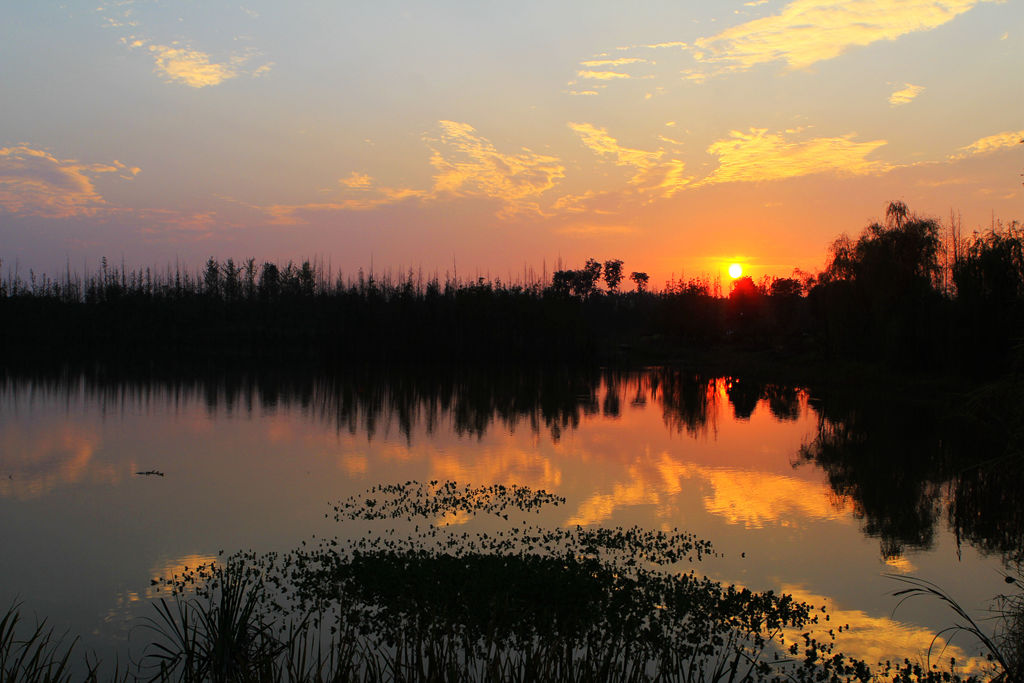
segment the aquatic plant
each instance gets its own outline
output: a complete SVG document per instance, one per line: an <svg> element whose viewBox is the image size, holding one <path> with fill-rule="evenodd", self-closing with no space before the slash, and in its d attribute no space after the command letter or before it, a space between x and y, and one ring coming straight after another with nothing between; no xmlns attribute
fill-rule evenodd
<svg viewBox="0 0 1024 683"><path fill-rule="evenodd" d="M710 543L685 532L626 528L547 528L527 523L542 507L563 502L558 496L518 486L466 486L447 481L409 482L374 487L333 507L339 525L365 527L365 533L319 540L282 554L245 551L153 581L166 594L154 604L155 614L132 633L143 644L132 671L115 670L113 680L166 682L291 681L296 683L338 681L865 681L881 679L933 683L964 680L953 672L909 662L872 667L836 652L833 629L815 628L825 610L780 594L724 585L683 568L715 552ZM71 651L41 623L26 637L14 635L19 616L15 605L0 622L1 681L68 682ZM1020 595L1005 604L1017 618L990 644L1007 673L1012 651L1019 659ZM898 595L934 594L954 605L933 585L897 576L911 586ZM480 515L490 518L487 532L443 523L456 512L467 525ZM106 680L86 658L86 681ZM964 612L968 630L978 628Z"/></svg>
<svg viewBox="0 0 1024 683"><path fill-rule="evenodd" d="M226 566L214 568L211 574L213 580L203 586L199 596L192 597L183 595L170 603L162 597L155 605L156 617L149 617L143 627L152 637L145 646L139 664L139 671L155 680L210 681L239 680L239 673L254 680L271 680L278 657L289 648L289 643L277 637L263 610L264 596L261 578L252 567L233 561Z"/></svg>
<svg viewBox="0 0 1024 683"><path fill-rule="evenodd" d="M780 679L813 680L863 680L869 670L861 663L848 660L806 632L818 621L819 611L788 596L728 586L679 568L714 552L710 544L683 531L654 531L637 528L547 528L530 525L523 517L562 500L547 493L516 486L471 487L433 480L378 486L333 507L341 524L400 522L405 524L350 538L323 539L284 554L243 552L159 582L180 603L204 605L199 612L217 611L213 599L232 576L249 576L249 594L258 604L244 612L252 622L250 642L264 638L273 645L263 655L225 661L267 662L260 675L319 680L477 681L482 680L624 680L707 681ZM174 614L161 602L168 637L158 655L170 668L188 660L193 671L212 671L209 665L192 665L190 657L209 661L210 619L195 619L185 607ZM510 518L500 530L474 533L442 524L452 513ZM786 633L804 631L807 637L786 650Z"/></svg>
<svg viewBox="0 0 1024 683"><path fill-rule="evenodd" d="M38 620L32 625L24 623L21 612L22 603L13 602L0 617L0 683L96 683L102 682L119 683L134 680L130 670L117 663L109 670L103 668L100 661L90 653L85 653L80 659L76 650L78 637L68 639L67 633L59 634L43 620Z"/></svg>
<svg viewBox="0 0 1024 683"><path fill-rule="evenodd" d="M892 579L910 586L892 593L900 599L897 608L907 600L920 597L938 600L949 608L957 619L955 623L936 634L932 647L946 634L964 633L977 640L984 649L987 658L998 665L999 672L992 681L1018 682L1024 680L1024 592L998 595L994 601L996 614L1000 619L994 633L984 628L947 592L935 583L920 577L900 575L887 575ZM1018 579L1007 574L1006 583L1019 586ZM931 647L928 654L931 658Z"/></svg>
<svg viewBox="0 0 1024 683"><path fill-rule="evenodd" d="M28 683L70 681L69 661L77 639L67 642L65 637L57 634L42 620L26 630L21 625L20 603L13 603L0 618L0 681L24 681Z"/></svg>

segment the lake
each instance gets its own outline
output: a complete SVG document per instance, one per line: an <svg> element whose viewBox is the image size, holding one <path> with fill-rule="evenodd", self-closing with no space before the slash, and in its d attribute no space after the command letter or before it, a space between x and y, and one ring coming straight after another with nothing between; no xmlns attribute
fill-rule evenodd
<svg viewBox="0 0 1024 683"><path fill-rule="evenodd" d="M1022 546L1020 491L995 465L975 466L995 444L925 402L896 398L887 386L850 396L662 367L633 371L593 370L285 372L115 373L103 368L82 373L5 377L0 393L0 603L21 600L23 614L44 617L108 659L138 654L140 619L151 614L155 577L167 577L236 550L286 551L312 539L353 533L349 525L333 520L332 505L382 483L437 480L477 486L520 485L563 496L566 503L543 511L537 519L555 528L636 526L656 530L682 529L711 542L716 552L687 567L723 583L779 592L828 608L832 624L850 625L836 640L837 650L873 662L891 658L925 662L934 634L957 621L939 600L915 599L898 606L896 574L930 579L980 618L1004 585L1005 558ZM957 658L959 671L980 667L978 645L962 634L941 655ZM450 515L437 523L483 529L494 523Z"/></svg>

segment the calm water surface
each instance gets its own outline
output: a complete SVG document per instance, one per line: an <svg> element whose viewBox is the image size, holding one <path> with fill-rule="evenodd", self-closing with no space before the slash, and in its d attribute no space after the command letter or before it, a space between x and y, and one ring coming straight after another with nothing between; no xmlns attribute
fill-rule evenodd
<svg viewBox="0 0 1024 683"><path fill-rule="evenodd" d="M856 401L811 395L805 390L662 369L633 372L438 373L433 376L361 373L342 377L244 376L105 378L97 375L3 380L0 396L0 603L21 599L24 611L46 617L107 657L128 654L153 595L150 580L240 549L287 550L314 536L345 535L347 528L325 517L332 503L381 483L437 479L475 485L517 484L558 493L568 502L543 514L546 525L621 525L688 530L712 542L720 556L705 559L696 570L724 582L784 592L830 609L832 622L851 626L838 640L839 650L872 661L893 657L924 660L934 634L954 621L938 602L914 601L895 610L897 584L886 574L912 574L934 581L980 615L1002 588L1003 555L1021 538L1013 519L991 519L985 503L1002 494L962 464L982 442L958 434L924 408L883 401L886 391ZM979 650L964 637L943 653L961 660Z"/></svg>

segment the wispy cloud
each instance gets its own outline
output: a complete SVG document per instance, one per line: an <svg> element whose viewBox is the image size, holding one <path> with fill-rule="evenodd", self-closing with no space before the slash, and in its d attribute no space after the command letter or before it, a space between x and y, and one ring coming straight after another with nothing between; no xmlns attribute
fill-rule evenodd
<svg viewBox="0 0 1024 683"><path fill-rule="evenodd" d="M956 160L978 155L991 153L1003 149L1009 148L1024 143L1024 129L1015 131L1008 131L981 138L959 149L948 157L952 160Z"/></svg>
<svg viewBox="0 0 1024 683"><path fill-rule="evenodd" d="M580 62L581 65L587 67L597 67L601 66L610 67L614 67L640 63L651 63L650 60L636 57L626 57L614 59L598 59L588 60Z"/></svg>
<svg viewBox="0 0 1024 683"><path fill-rule="evenodd" d="M630 74L621 72L610 71L581 70L576 72L579 78L595 80L605 80L628 79L633 77Z"/></svg>
<svg viewBox="0 0 1024 683"><path fill-rule="evenodd" d="M367 189L371 187L373 183L373 179L367 174L354 171L346 178L340 179L339 183L344 186L353 189Z"/></svg>
<svg viewBox="0 0 1024 683"><path fill-rule="evenodd" d="M177 40L171 41L155 39L146 32L132 0L108 0L97 8L107 27L116 29L121 33L120 42L131 49L145 49L154 60L154 72L169 82L196 88L214 86L244 74L259 78L273 68L274 62L265 62L253 67L248 66L261 54L256 49L232 50L218 59L208 52L194 48L186 41ZM259 17L243 7L239 9L251 19Z"/></svg>
<svg viewBox="0 0 1024 683"><path fill-rule="evenodd" d="M906 83L905 87L892 93L888 100L891 105L896 106L906 104L910 102L918 96L924 89L925 87Z"/></svg>
<svg viewBox="0 0 1024 683"><path fill-rule="evenodd" d="M153 45L147 46L154 59L156 72L169 81L183 84L195 88L200 88L216 85L239 75L239 67L246 61L247 57L232 57L226 62L219 63L212 61L209 54L177 45Z"/></svg>
<svg viewBox="0 0 1024 683"><path fill-rule="evenodd" d="M724 71L745 70L762 63L785 60L791 68L805 68L817 62L834 58L853 47L867 45L884 40L892 40L913 32L932 30L968 11L981 2L994 0L901 0L895 3L888 0L795 0L783 8L780 13L739 24L713 36L699 39L695 43L699 50L693 54L698 60L714 64Z"/></svg>
<svg viewBox="0 0 1024 683"><path fill-rule="evenodd" d="M488 139L481 135L469 124L446 120L438 121L440 135L424 137L431 150L429 163L435 170L432 187L426 189L379 186L370 175L360 172L354 172L338 181L345 191L358 194L333 201L298 204L278 204L267 206L252 206L268 216L272 224L291 225L306 222L303 214L333 211L360 211L408 200L432 201L448 197L482 197L497 200L502 204L497 216L506 218L521 213L544 214L540 199L543 194L554 187L565 175L565 168L558 157L536 153L526 148L514 153L502 152Z"/></svg>
<svg viewBox="0 0 1024 683"><path fill-rule="evenodd" d="M103 174L114 174L127 179L138 173L139 168L127 166L116 160L108 164L89 164L70 159L59 159L51 153L24 144L0 149L0 209L14 213L59 218L94 214L109 207L93 185L93 178Z"/></svg>
<svg viewBox="0 0 1024 683"><path fill-rule="evenodd" d="M624 46L620 46L614 49L621 51L628 51L638 49L650 49L654 50L670 48L677 48L684 49L688 47L688 43L681 41L668 41L649 44L639 44Z"/></svg>
<svg viewBox="0 0 1024 683"><path fill-rule="evenodd" d="M765 129L750 128L749 132L732 131L729 137L712 143L706 150L718 158L718 168L697 184L702 185L730 182L753 182L784 179L825 172L857 175L886 172L892 168L890 164L866 158L873 152L886 144L885 140L856 142L852 134L836 137L822 137L803 140L791 140L778 133L770 133Z"/></svg>
<svg viewBox="0 0 1024 683"><path fill-rule="evenodd" d="M184 211L169 209L145 209L133 212L133 219L138 226L138 230L150 243L175 244L207 240L231 230L237 230L240 226L233 223L224 216L215 211Z"/></svg>
<svg viewBox="0 0 1024 683"><path fill-rule="evenodd" d="M629 234L636 232L636 228L628 225L604 225L585 223L587 224L575 224L559 228L556 232L567 235L576 236L620 235Z"/></svg>
<svg viewBox="0 0 1024 683"><path fill-rule="evenodd" d="M629 182L636 184L641 181L644 174L652 168L664 154L662 150L651 152L623 146L603 128L598 128L589 123L579 123L569 122L569 127L578 135L585 146L598 155L614 157L616 165L631 167L637 171Z"/></svg>
<svg viewBox="0 0 1024 683"><path fill-rule="evenodd" d="M253 206L265 215L271 225L286 226L304 224L308 222L305 214L312 214L326 212L355 211L369 210L396 201L385 194L374 198L360 199L343 199L331 202L314 202L303 204L276 204L265 206Z"/></svg>
<svg viewBox="0 0 1024 683"><path fill-rule="evenodd" d="M581 123L569 122L569 127L578 135L585 146L599 156L613 159L616 165L633 169L633 173L628 182L642 192L650 192L661 197L670 197L684 187L690 182L690 178L684 175L685 164L680 160L676 159L663 160L665 154L664 150L649 151L627 147L621 144L603 128L599 128L589 123Z"/></svg>
<svg viewBox="0 0 1024 683"><path fill-rule="evenodd" d="M827 0L793 0L773 14L742 22L713 35L700 37L690 43L679 41L623 46L615 49L625 53L621 59L638 59L643 50L668 47L676 47L693 59L696 64L679 64L677 72L684 81L700 84L715 76L748 70L763 63L782 62L792 69L806 68L816 63L838 57L852 48L866 46L880 41L895 40L908 34L936 29L984 2L999 2L1003 0ZM904 104L921 91L908 93L904 90L906 98L892 104ZM765 4L763 0L752 0L743 6L756 7Z"/></svg>
<svg viewBox="0 0 1024 683"><path fill-rule="evenodd" d="M558 157L539 154L525 148L516 153L500 152L491 141L483 137L469 124L444 120L439 122L442 131L439 140L428 140L434 145L430 163L437 171L434 178L433 197L445 194L483 196L501 200L505 205L503 215L523 211L540 211L536 201L541 194L550 189L565 176L565 167Z"/></svg>

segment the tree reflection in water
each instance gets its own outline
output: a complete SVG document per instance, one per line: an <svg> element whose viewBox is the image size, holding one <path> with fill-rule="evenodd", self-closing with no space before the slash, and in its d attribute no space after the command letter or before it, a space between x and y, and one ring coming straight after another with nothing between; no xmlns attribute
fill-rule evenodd
<svg viewBox="0 0 1024 683"><path fill-rule="evenodd" d="M894 558L909 548L929 548L934 542L937 526L944 519L959 537L986 552L1017 556L1024 545L1024 474L1008 451L1005 434L975 426L934 402L885 399L873 396L825 392L734 377L721 377L670 367L634 371L562 367L537 367L478 370L444 368L372 367L326 372L291 368L265 369L256 374L239 368L207 367L182 371L95 366L85 371L0 376L0 390L9 390L25 381L40 389L84 394L112 407L127 401L147 402L166 395L181 403L200 399L211 412L273 411L277 407L295 408L351 434L365 433L371 441L384 431L396 430L409 442L417 426L432 434L443 425L461 436L483 437L496 423L506 430L525 428L558 441L588 416L619 417L624 405L659 405L667 428L694 437L716 433L719 412L728 406L736 419L746 420L762 405L779 421L796 420L805 406L818 416L818 431L794 456L794 464L810 464L823 469L836 496L851 503L867 534L880 539L883 557Z"/></svg>

